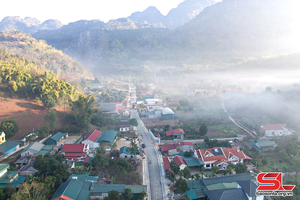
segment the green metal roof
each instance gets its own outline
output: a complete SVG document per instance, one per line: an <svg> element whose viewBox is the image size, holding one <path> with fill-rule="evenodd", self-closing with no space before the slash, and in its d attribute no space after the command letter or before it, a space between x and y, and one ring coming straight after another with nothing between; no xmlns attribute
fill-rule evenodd
<svg viewBox="0 0 300 200"><path fill-rule="evenodd" d="M187 198L188 197L190 197L192 199L197 199L206 197L206 195L203 190L205 188L201 188L197 189L194 189L186 191Z"/></svg>
<svg viewBox="0 0 300 200"><path fill-rule="evenodd" d="M56 141L58 141L62 138L66 136L68 133L65 133L59 132L54 135L50 137L52 139Z"/></svg>
<svg viewBox="0 0 300 200"><path fill-rule="evenodd" d="M4 184L3 183L7 184L10 183L11 179L17 175L18 173L18 171L9 171L11 172L7 172L0 177L0 183ZM10 176L10 178L7 177Z"/></svg>
<svg viewBox="0 0 300 200"><path fill-rule="evenodd" d="M16 187L22 183L28 178L24 176L19 176L16 178L11 182L9 183L2 183L0 184L0 188L4 188L8 186Z"/></svg>
<svg viewBox="0 0 300 200"><path fill-rule="evenodd" d="M20 143L21 142L17 142L7 141L3 143L0 145L0 153L4 153L3 154L19 145Z"/></svg>
<svg viewBox="0 0 300 200"><path fill-rule="evenodd" d="M226 189L233 188L237 188L238 186L237 182L234 182L230 183L221 183L213 184L205 187L209 190L213 190Z"/></svg>
<svg viewBox="0 0 300 200"><path fill-rule="evenodd" d="M53 199L54 199L62 195L66 196L72 199L76 199L80 192L82 187L83 187L83 183L77 180L72 179L69 178L66 182L62 183L52 198Z"/></svg>
<svg viewBox="0 0 300 200"><path fill-rule="evenodd" d="M6 184L10 183L11 179L17 175L18 173L18 171L9 171L11 172L6 172L5 174L0 177L0 183L2 184ZM9 177L10 175L10 179Z"/></svg>
<svg viewBox="0 0 300 200"><path fill-rule="evenodd" d="M270 146L274 146L277 144L273 141L269 140L258 140L257 142L260 147Z"/></svg>
<svg viewBox="0 0 300 200"><path fill-rule="evenodd" d="M131 192L136 194L139 193L143 192L147 193L147 185L126 185L125 188L127 188L131 189Z"/></svg>
<svg viewBox="0 0 300 200"><path fill-rule="evenodd" d="M51 151L53 149L54 145L46 145L41 149L43 150L47 150Z"/></svg>
<svg viewBox="0 0 300 200"><path fill-rule="evenodd" d="M191 198L193 200L194 199L198 199L199 198L196 193L195 189L191 190L186 191L186 193L187 197Z"/></svg>
<svg viewBox="0 0 300 200"><path fill-rule="evenodd" d="M243 174L227 175L229 176L214 177L210 178L202 179L203 183L207 186L208 185L210 185L218 183L228 183L235 182L243 180L251 180L252 178L251 174L249 173L241 173Z"/></svg>
<svg viewBox="0 0 300 200"><path fill-rule="evenodd" d="M132 155L132 154L130 150L131 150L131 148L126 146L124 146L120 148L119 154L120 156L123 152L124 153L128 155ZM139 155L142 155L142 148L140 147L136 150L139 151Z"/></svg>
<svg viewBox="0 0 300 200"><path fill-rule="evenodd" d="M110 191L115 190L121 193L123 193L125 188L125 184L94 184L93 188L91 192L92 193L108 193Z"/></svg>
<svg viewBox="0 0 300 200"><path fill-rule="evenodd" d="M204 188L205 186L202 180L195 180L193 181L189 181L188 184L189 189L191 189L196 188L196 189L200 188ZM193 185L194 183L194 187Z"/></svg>
<svg viewBox="0 0 300 200"><path fill-rule="evenodd" d="M112 130L108 130L102 133L102 134L97 141L98 142L108 142L112 143L115 139L118 133L117 131Z"/></svg>
<svg viewBox="0 0 300 200"><path fill-rule="evenodd" d="M45 155L51 152L48 150L42 150L38 152L38 155Z"/></svg>
<svg viewBox="0 0 300 200"><path fill-rule="evenodd" d="M8 164L0 164L0 173L5 170L6 170L11 166Z"/></svg>

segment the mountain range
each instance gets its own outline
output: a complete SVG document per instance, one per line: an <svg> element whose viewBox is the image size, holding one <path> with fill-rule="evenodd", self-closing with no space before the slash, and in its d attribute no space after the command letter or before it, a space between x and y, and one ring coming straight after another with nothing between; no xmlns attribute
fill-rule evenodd
<svg viewBox="0 0 300 200"><path fill-rule="evenodd" d="M38 19L34 18L27 17L23 19L21 17L15 16L8 16L3 19L0 23L0 30L6 31L11 30L20 30L26 33L27 33L31 34L41 30L55 30L60 28L64 25L59 21L54 19L45 20L42 24Z"/></svg>
<svg viewBox="0 0 300 200"><path fill-rule="evenodd" d="M179 4L178 7L171 9L167 15L165 16L161 14L159 10L155 7L151 6L146 9L145 11L141 12L136 12L130 15L128 18L133 21L141 23L148 23L162 25L168 28L172 29L180 26L188 22L195 17L201 12L202 12L204 8L211 6L221 1L222 0L186 0Z"/></svg>
<svg viewBox="0 0 300 200"><path fill-rule="evenodd" d="M54 47L75 58L87 66L91 67L94 73L118 73L122 74L131 72L144 73L171 66L179 68L187 65L199 70L218 69L238 64L249 58L258 59L264 56L299 53L298 25L299 21L293 0L287 0L283 2L279 0L224 0L218 3L214 1L198 1L186 0L175 9L171 10L165 18L155 7L151 7L140 13L134 13L128 18L113 20L107 23L97 20L83 20L71 23L55 30L42 30L32 34L37 40L44 40ZM176 28L165 28L168 24L166 18L186 6L198 2L207 5L196 17ZM186 12L182 15L194 16ZM189 13L198 13L195 9ZM173 15L180 18L180 14Z"/></svg>

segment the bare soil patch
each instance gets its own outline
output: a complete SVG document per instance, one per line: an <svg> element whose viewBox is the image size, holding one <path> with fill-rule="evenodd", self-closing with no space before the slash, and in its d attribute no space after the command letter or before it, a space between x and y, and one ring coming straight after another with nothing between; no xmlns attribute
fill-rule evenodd
<svg viewBox="0 0 300 200"><path fill-rule="evenodd" d="M44 117L48 111L42 105L35 102L31 100L18 99L6 98L2 98L0 101L0 112L1 110L0 119L0 123L5 120L10 119L15 119L18 125L19 129L15 136L8 140L17 140L23 138L25 134L30 132L34 129L39 128L46 124L44 122ZM57 128L61 128L63 124L62 124L64 116L64 110L63 106L56 106L55 108L57 111L58 120L57 124Z"/></svg>

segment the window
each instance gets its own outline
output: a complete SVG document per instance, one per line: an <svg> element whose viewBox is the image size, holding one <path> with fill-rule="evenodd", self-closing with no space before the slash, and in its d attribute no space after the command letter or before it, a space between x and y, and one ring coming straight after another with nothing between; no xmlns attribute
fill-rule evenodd
<svg viewBox="0 0 300 200"><path fill-rule="evenodd" d="M210 164L206 164L207 169L209 166L210 168Z"/></svg>
<svg viewBox="0 0 300 200"><path fill-rule="evenodd" d="M125 155L125 158L127 158L127 155Z"/></svg>

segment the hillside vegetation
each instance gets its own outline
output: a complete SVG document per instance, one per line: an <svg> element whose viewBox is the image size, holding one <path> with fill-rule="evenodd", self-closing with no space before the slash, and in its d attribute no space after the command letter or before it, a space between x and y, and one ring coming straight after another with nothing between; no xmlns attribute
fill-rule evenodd
<svg viewBox="0 0 300 200"><path fill-rule="evenodd" d="M61 51L57 50L49 45L44 41L39 41L35 39L29 35L24 33L20 31L12 30L14 31L0 31L0 49L6 49L7 57L11 53L19 54L24 55L25 58L32 61L39 69L51 71L51 70L57 75L70 81L73 81L82 77L87 78L92 78L93 76L88 68L84 67L83 65L76 61L72 58L66 55Z"/></svg>
<svg viewBox="0 0 300 200"><path fill-rule="evenodd" d="M57 76L52 71L48 72L38 68L36 64L28 60L23 58L19 55L13 54L8 54L6 50L2 50L0 53L0 85L9 89L12 94L16 94L21 96L30 97L34 99L41 99L46 107L53 107L54 105L62 100L69 99L73 99L77 93L75 88L73 86Z"/></svg>

